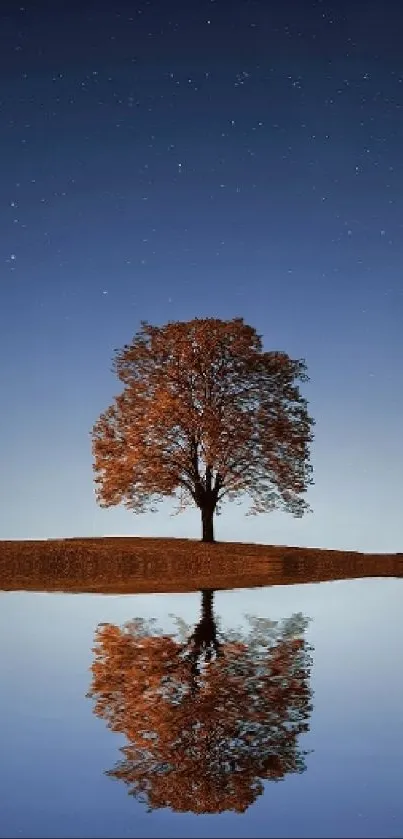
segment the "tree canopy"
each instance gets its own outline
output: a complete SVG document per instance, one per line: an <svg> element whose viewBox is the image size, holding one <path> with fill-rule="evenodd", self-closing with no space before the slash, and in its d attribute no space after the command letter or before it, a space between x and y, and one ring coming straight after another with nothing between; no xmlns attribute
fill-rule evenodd
<svg viewBox="0 0 403 839"><path fill-rule="evenodd" d="M312 430L314 423L297 383L308 381L305 360L291 358L284 352L263 350L261 337L241 317L226 321L214 318L196 319L153 326L143 321L131 344L115 351L113 369L124 387L108 409L101 414L92 431L96 496L101 506L123 504L136 512L155 511L154 503L170 496L179 498L179 511L194 503L201 511L203 540L213 541L213 517L223 499L232 500L244 494L252 499L251 514L282 508L299 517L310 508L303 496L312 480L309 446L313 438Z"/></svg>
<svg viewBox="0 0 403 839"><path fill-rule="evenodd" d="M179 633L164 634L150 621L134 620L121 628L112 624L101 624L96 631L91 686L88 696L93 699L95 714L106 721L112 731L123 733L129 742L120 749L123 758L106 774L125 783L130 794L147 804L150 809L168 807L179 812L216 813L228 810L244 812L262 792L264 780L280 781L289 773L302 773L305 769L305 753L299 749L299 736L309 730L309 718L312 708L309 682L311 662L309 646L304 637L308 621L299 613L279 623L248 616L249 631L222 631L217 628L212 609L213 592L207 590L203 595L202 618L192 633L183 622L178 621Z"/></svg>

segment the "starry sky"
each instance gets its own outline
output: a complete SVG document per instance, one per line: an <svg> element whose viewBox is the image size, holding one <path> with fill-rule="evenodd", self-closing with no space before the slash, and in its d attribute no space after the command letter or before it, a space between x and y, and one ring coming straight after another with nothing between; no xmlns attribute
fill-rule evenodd
<svg viewBox="0 0 403 839"><path fill-rule="evenodd" d="M314 512L300 520L281 513L244 518L248 505L226 504L216 523L217 539L375 551L402 551L403 274L403 9L400 3L353 0L181 0L9 2L2 0L0 11L0 127L2 162L0 185L0 366L2 434L0 482L0 539L104 535L201 536L198 510L172 517L173 503L160 504L158 513L137 516L122 508L100 509L94 500L90 429L121 388L110 370L113 350L130 341L143 319L155 324L198 317L242 317L262 335L264 346L306 359L311 380L303 389L317 423L312 453L316 481L307 496Z"/></svg>

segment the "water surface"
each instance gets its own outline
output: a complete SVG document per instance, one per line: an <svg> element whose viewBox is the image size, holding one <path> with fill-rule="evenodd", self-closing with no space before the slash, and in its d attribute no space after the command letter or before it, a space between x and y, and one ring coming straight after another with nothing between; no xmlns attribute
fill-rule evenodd
<svg viewBox="0 0 403 839"><path fill-rule="evenodd" d="M402 614L403 580L366 579L315 584L220 591L204 598L204 624L201 620L202 593L111 596L15 592L0 594L0 647L2 667L0 702L0 837L13 837L226 836L251 837L401 837L403 833L401 782L403 775L403 695ZM156 737L141 754L135 740L142 725L157 728L160 744L179 743L176 755L155 763ZM178 630L173 615L198 631L179 657L170 636ZM138 707L138 672L149 683L143 718ZM165 691L171 691L169 703L155 703L155 689L164 667ZM129 639L122 628L133 619L139 620ZM219 785L203 783L204 778L222 778ZM94 694L94 673L90 666L99 661ZM203 666L205 650L212 660ZM197 726L192 725L192 713L198 716Z"/></svg>

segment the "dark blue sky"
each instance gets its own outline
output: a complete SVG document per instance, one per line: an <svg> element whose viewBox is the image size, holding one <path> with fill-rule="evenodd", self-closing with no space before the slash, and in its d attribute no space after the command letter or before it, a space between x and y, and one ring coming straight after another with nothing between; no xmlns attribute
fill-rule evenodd
<svg viewBox="0 0 403 839"><path fill-rule="evenodd" d="M94 499L89 430L121 387L109 371L113 349L129 342L144 318L156 324L198 316L243 317L262 335L266 349L281 349L307 360L311 382L305 389L318 427L312 451L316 482L308 497L315 512L301 521L282 514L244 518L236 505L226 505L216 527L218 538L374 550L402 550L403 275L403 10L398 2L323 2L248 0L145 2L2 2L0 9L0 127L2 163L0 186L0 325L2 434L0 539L122 533L200 537L199 511L170 518L171 504L162 505L158 514L137 517L123 509L99 510Z"/></svg>

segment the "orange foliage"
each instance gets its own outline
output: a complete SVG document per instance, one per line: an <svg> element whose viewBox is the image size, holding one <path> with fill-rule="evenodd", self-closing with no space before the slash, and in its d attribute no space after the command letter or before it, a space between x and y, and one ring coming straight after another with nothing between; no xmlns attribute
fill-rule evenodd
<svg viewBox="0 0 403 839"><path fill-rule="evenodd" d="M305 361L292 359L284 352L263 352L261 337L240 318L227 321L212 318L196 319L186 322L171 322L158 328L144 322L131 343L115 354L114 369L125 388L98 420L92 429L95 479L97 498L102 507L122 503L137 512L143 512L153 501L180 494L179 510L194 502L211 522L224 496L233 501L241 492L253 498L252 513L267 511L280 506L297 516L309 509L302 496L312 481L309 450L314 422L309 416L306 401L301 395L296 381L307 381ZM207 524L203 538L209 539Z"/></svg>
<svg viewBox="0 0 403 839"><path fill-rule="evenodd" d="M204 639L197 652L198 668L194 669L194 638L201 638L197 628L184 644L174 636L154 634L144 621L135 621L120 628L110 624L100 625L97 631L90 697L95 699L94 713L106 720L112 731L124 733L129 743L121 749L124 758L108 774L125 782L130 792L152 808L169 807L176 811L214 813L230 810L242 812L263 792L263 780L281 780L287 773L304 771L304 755L298 749L298 736L308 730L311 694L309 686L310 656L303 635L306 623L302 616L294 616L281 626L271 626L268 631L256 620L248 636L236 640L232 633L222 635L215 656L209 654L209 630L216 632L214 621L204 615Z"/></svg>

